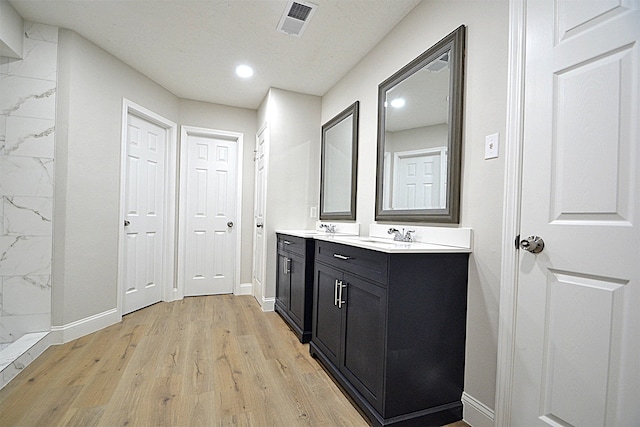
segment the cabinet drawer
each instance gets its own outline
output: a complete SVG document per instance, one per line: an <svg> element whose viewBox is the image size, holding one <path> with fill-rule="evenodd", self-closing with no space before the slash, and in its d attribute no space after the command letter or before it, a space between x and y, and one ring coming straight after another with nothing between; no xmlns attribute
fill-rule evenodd
<svg viewBox="0 0 640 427"><path fill-rule="evenodd" d="M384 253L345 245L322 241L317 241L316 246L316 261L330 265L360 276L386 285L387 280L388 262L388 255Z"/></svg>
<svg viewBox="0 0 640 427"><path fill-rule="evenodd" d="M298 254L304 257L305 253L305 239L303 238L277 233L278 241L278 252L285 251Z"/></svg>

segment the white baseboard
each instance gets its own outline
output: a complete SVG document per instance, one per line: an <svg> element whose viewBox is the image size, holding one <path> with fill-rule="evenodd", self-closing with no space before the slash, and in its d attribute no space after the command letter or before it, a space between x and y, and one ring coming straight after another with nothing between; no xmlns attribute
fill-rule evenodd
<svg viewBox="0 0 640 427"><path fill-rule="evenodd" d="M462 397L463 409L463 418L466 423L473 427L493 427L495 420L495 411L465 392L464 391Z"/></svg>
<svg viewBox="0 0 640 427"><path fill-rule="evenodd" d="M267 312L274 311L275 307L275 297L270 297L272 298L263 298L261 303L261 307L263 312Z"/></svg>
<svg viewBox="0 0 640 427"><path fill-rule="evenodd" d="M241 283L239 287L238 292L236 295L252 295L253 291L253 284L251 283Z"/></svg>
<svg viewBox="0 0 640 427"><path fill-rule="evenodd" d="M122 320L116 308L61 326L53 326L51 330L53 338L53 342L57 344L63 344L117 323Z"/></svg>

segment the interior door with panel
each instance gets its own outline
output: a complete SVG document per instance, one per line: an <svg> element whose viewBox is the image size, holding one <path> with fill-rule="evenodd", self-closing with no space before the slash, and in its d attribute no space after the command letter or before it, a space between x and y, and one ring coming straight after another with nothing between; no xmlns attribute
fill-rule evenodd
<svg viewBox="0 0 640 427"><path fill-rule="evenodd" d="M442 172L445 149L418 150L395 153L394 158L395 176L393 193L394 199L393 204L394 208L405 209L412 209L417 208L422 209L441 208L445 207L446 185L445 176Z"/></svg>
<svg viewBox="0 0 640 427"><path fill-rule="evenodd" d="M265 220L266 178L266 161L268 141L268 129L266 126L256 135L255 180L254 217L253 275L252 273L253 291L253 295L261 305L264 295L265 255Z"/></svg>
<svg viewBox="0 0 640 427"><path fill-rule="evenodd" d="M185 296L233 293L235 280L236 226L237 143L235 139L224 138L212 131L187 128L183 133L183 144L186 144L186 168L183 172L186 176L185 213L185 248L181 258L184 265L184 292Z"/></svg>
<svg viewBox="0 0 640 427"><path fill-rule="evenodd" d="M164 250L163 241L165 198L165 150L167 138L166 129L133 114L128 113L127 118L126 145L125 196L125 232L123 261L124 283L123 315L160 301L162 297L163 257Z"/></svg>
<svg viewBox="0 0 640 427"><path fill-rule="evenodd" d="M545 1L526 1L526 48L523 164L519 259L511 410L506 425L601 426L640 426L640 309L640 250L640 175L640 120L640 18L638 1Z"/></svg>

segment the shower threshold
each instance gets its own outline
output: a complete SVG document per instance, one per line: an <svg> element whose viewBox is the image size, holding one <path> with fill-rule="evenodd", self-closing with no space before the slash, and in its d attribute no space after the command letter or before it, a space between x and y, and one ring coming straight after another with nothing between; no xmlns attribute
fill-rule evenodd
<svg viewBox="0 0 640 427"><path fill-rule="evenodd" d="M12 379L45 350L50 344L47 338L50 332L38 332L34 333L27 333L0 351L0 388L2 388Z"/></svg>

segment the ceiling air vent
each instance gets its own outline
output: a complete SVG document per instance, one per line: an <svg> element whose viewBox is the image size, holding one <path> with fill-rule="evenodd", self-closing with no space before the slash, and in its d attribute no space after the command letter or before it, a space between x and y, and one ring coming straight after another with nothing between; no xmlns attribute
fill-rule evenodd
<svg viewBox="0 0 640 427"><path fill-rule="evenodd" d="M318 5L312 3L300 1L290 1L287 5L286 9L277 26L278 31L295 36L300 37L306 28Z"/></svg>

